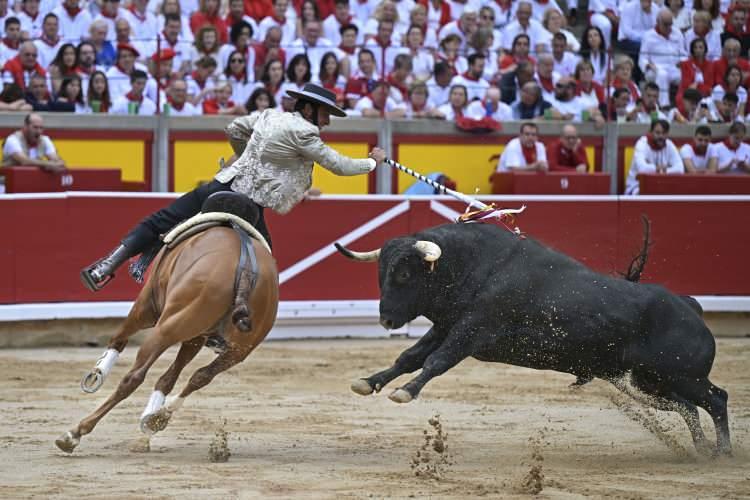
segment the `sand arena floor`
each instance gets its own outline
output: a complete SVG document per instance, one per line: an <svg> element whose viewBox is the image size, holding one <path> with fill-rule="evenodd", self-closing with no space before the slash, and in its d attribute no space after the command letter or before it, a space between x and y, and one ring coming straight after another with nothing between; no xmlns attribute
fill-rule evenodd
<svg viewBox="0 0 750 500"><path fill-rule="evenodd" d="M750 339L719 339L712 381L729 391L734 458L713 460L696 456L685 423L676 415L643 409L600 380L577 390L567 388L573 376L468 360L427 385L418 400L402 406L387 400L388 388L374 397L360 397L349 391L349 381L385 368L413 339L276 341L264 343L247 361L217 378L211 385L189 398L165 431L152 438L149 453L132 451L139 442L138 420L155 381L175 356L174 348L165 354L136 393L112 411L69 457L55 448L53 441L107 397L133 360L137 347L129 347L102 389L94 395L82 394L77 383L102 352L103 348L0 349L0 498L337 498L528 498L536 492L540 498L750 498ZM211 463L208 450L222 448L222 434L231 455L226 463ZM177 389L195 369L213 358L205 349L183 374ZM707 414L700 413L708 436L716 436Z"/></svg>

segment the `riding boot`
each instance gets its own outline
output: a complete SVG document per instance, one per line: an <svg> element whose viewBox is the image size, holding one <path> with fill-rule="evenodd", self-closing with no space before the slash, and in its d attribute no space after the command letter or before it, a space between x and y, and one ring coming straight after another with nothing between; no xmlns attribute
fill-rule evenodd
<svg viewBox="0 0 750 500"><path fill-rule="evenodd" d="M114 277L114 273L117 268L131 257L137 254L128 247L121 244L106 256L93 264L83 269L80 274L82 283L90 290L95 292L103 288Z"/></svg>

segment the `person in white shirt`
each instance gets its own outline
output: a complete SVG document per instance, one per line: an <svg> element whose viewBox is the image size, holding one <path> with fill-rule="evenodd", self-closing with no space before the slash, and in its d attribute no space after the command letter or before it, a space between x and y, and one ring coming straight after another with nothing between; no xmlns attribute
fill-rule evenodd
<svg viewBox="0 0 750 500"><path fill-rule="evenodd" d="M77 43L81 40L86 37L90 25L93 19L90 13L80 7L80 0L66 0L52 11L58 16L60 27L60 32L64 41L73 43Z"/></svg>
<svg viewBox="0 0 750 500"><path fill-rule="evenodd" d="M468 92L468 100L471 101L481 99L489 87L489 83L482 77L486 60L484 54L478 53L472 53L468 58L469 69L464 73L453 77L450 85L464 85Z"/></svg>
<svg viewBox="0 0 750 500"><path fill-rule="evenodd" d="M567 50L567 40L565 35L561 33L556 33L553 37L552 41L553 71L557 73L561 76L573 76L575 73L577 64L581 60L577 55ZM593 71L593 64L592 66L592 73Z"/></svg>
<svg viewBox="0 0 750 500"><path fill-rule="evenodd" d="M465 9L461 16L458 20L447 23L438 31L438 39L442 40L449 35L454 34L458 36L461 40L460 50L464 53L467 49L469 40L477 29L478 25L477 11Z"/></svg>
<svg viewBox="0 0 750 500"><path fill-rule="evenodd" d="M684 144L680 149L680 154L687 174L716 173L718 165L718 158L715 144L711 144L711 128L705 125L701 125L696 128L693 141Z"/></svg>
<svg viewBox="0 0 750 500"><path fill-rule="evenodd" d="M458 84L460 85L451 85L450 91L449 102L437 108L439 114L438 117L443 118L448 121L455 121L461 117L466 116L468 103L466 86Z"/></svg>
<svg viewBox="0 0 750 500"><path fill-rule="evenodd" d="M544 44L551 36L539 21L531 18L532 14L532 6L529 2L521 0L518 4L516 12L516 19L505 27L503 31L503 39L501 47L507 52L511 52L513 41L517 35L522 33L528 35L530 40L530 54L535 55L539 50L543 50Z"/></svg>
<svg viewBox="0 0 750 500"><path fill-rule="evenodd" d="M597 107L587 108L583 100L576 95L577 82L570 76L566 76L560 78L555 85L554 97L549 101L552 105L553 109L559 113L559 119L566 120L571 120L575 122L588 121L593 116L598 115Z"/></svg>
<svg viewBox="0 0 750 500"><path fill-rule="evenodd" d="M307 21L303 27L303 36L296 39L286 51L287 66L296 54L306 54L310 62L311 68L319 68L322 57L327 52L334 50L332 42L325 38L321 37L321 24L317 21Z"/></svg>
<svg viewBox="0 0 750 500"><path fill-rule="evenodd" d="M639 195L639 174L684 174L683 162L677 149L673 142L667 138L670 126L666 120L661 119L652 122L649 134L640 138L635 145L634 153L626 183L625 195Z"/></svg>
<svg viewBox="0 0 750 500"><path fill-rule="evenodd" d="M286 15L289 4L289 0L275 0L273 6L273 16L268 16L261 20L258 26L259 33L257 35L259 40L264 40L267 32L270 28L276 26L280 28L282 37L281 40L281 47L286 48L292 44L296 37L296 19Z"/></svg>
<svg viewBox="0 0 750 500"><path fill-rule="evenodd" d="M358 30L358 34L362 32L362 26L360 21L351 15L349 0L334 0L334 12L325 19L322 24L324 37L332 42L334 46L339 46L341 42L341 28L348 25L352 24L356 26ZM357 44L361 44L363 40L363 36L358 36Z"/></svg>
<svg viewBox="0 0 750 500"><path fill-rule="evenodd" d="M116 38L115 21L122 18L129 19L126 15L126 10L120 7L120 0L103 0L100 12L94 17L94 22L100 22L106 24L106 40L111 42L117 39Z"/></svg>
<svg viewBox="0 0 750 500"><path fill-rule="evenodd" d="M652 0L631 0L633 1L623 3L620 12L620 23L618 29L618 43L621 49L634 60L638 60L641 43L644 33L652 29L656 26L656 20L658 13L657 9L652 4Z"/></svg>
<svg viewBox="0 0 750 500"><path fill-rule="evenodd" d="M147 10L148 0L132 0L129 9L124 12L123 16L128 22L132 30L131 36L135 40L143 42L151 41L155 40L158 33L159 33L158 22L154 14Z"/></svg>
<svg viewBox="0 0 750 500"><path fill-rule="evenodd" d="M41 38L34 41L38 51L38 56L37 61L43 68L47 69L49 65L54 59L64 42L59 35L59 22L57 16L52 13L48 13L44 18Z"/></svg>
<svg viewBox="0 0 750 500"><path fill-rule="evenodd" d="M27 38L32 39L36 39L40 37L42 33L44 15L49 12L40 12L40 0L23 0L21 3L22 7L16 16L19 20L21 24L21 30L26 33Z"/></svg>
<svg viewBox="0 0 750 500"><path fill-rule="evenodd" d="M693 24L691 28L684 33L685 45L686 53L691 54L691 43L698 38L702 38L707 46L706 59L713 61L718 60L722 55L721 33L715 29L711 29L711 18L709 13L705 11L696 11L693 16Z"/></svg>
<svg viewBox="0 0 750 500"><path fill-rule="evenodd" d="M154 115L156 111L156 106L154 102L143 94L148 80L148 76L146 72L139 70L134 70L131 75L130 81L131 83L130 90L125 94L113 100L112 107L109 112L111 114L147 115Z"/></svg>
<svg viewBox="0 0 750 500"><path fill-rule="evenodd" d="M618 0L590 0L588 4L588 9L591 14L590 21L591 25L599 28L608 42L612 40L612 32L613 26L619 26L621 21L619 4ZM626 2L622 2L623 7Z"/></svg>
<svg viewBox="0 0 750 500"><path fill-rule="evenodd" d="M544 171L548 170L548 165L546 153L546 149L543 143L538 141L538 127L535 123L526 122L521 125L519 137L512 139L505 147L500 157L497 170L502 172L517 171Z"/></svg>
<svg viewBox="0 0 750 500"><path fill-rule="evenodd" d="M628 112L628 121L633 121L646 124L652 123L656 120L666 120L667 116L658 106L659 88L654 82L647 82L641 98L633 109Z"/></svg>
<svg viewBox="0 0 750 500"><path fill-rule="evenodd" d="M41 116L35 113L30 113L25 117L22 129L13 133L6 138L2 147L3 157L2 166L20 165L27 166L35 166L45 171L56 173L65 171L65 163L59 156L50 138L43 134L43 120Z"/></svg>
<svg viewBox="0 0 750 500"><path fill-rule="evenodd" d="M451 69L447 62L443 61L438 61L435 65L433 75L426 83L429 94L429 102L432 107L436 108L448 102L450 94L452 75Z"/></svg>
<svg viewBox="0 0 750 500"><path fill-rule="evenodd" d="M0 43L0 63L4 64L18 55L21 39L21 25L17 17L7 17L4 23L5 36Z"/></svg>
<svg viewBox="0 0 750 500"><path fill-rule="evenodd" d="M466 114L471 119L479 120L485 117L489 117L501 123L505 121L509 121L513 120L512 111L511 107L505 103L501 101L501 92L500 88L492 86L487 89L483 100L476 100L471 102L467 108Z"/></svg>
<svg viewBox="0 0 750 500"><path fill-rule="evenodd" d="M664 8L658 15L656 27L644 34L641 44L639 60L639 66L645 76L646 80L655 82L660 87L660 96L659 101L661 106L669 106L670 102L669 90L671 84L679 82L681 76L681 72L678 66L679 62L687 57L683 35L679 30L673 27L673 16L670 10Z"/></svg>
<svg viewBox="0 0 750 500"><path fill-rule="evenodd" d="M167 99L170 106L169 109L169 114L172 116L193 116L202 114L202 108L192 105L187 98L187 92L188 86L184 79L175 79L171 81L167 94Z"/></svg>
<svg viewBox="0 0 750 500"><path fill-rule="evenodd" d="M402 118L406 116L406 106L402 103L398 103L389 95L390 91L389 86L386 82L381 80L376 83L370 94L359 99L353 111L352 116L360 116L370 118L379 118L383 117L387 119Z"/></svg>
<svg viewBox="0 0 750 500"><path fill-rule="evenodd" d="M746 131L746 127L744 123L736 122L730 126L728 137L723 141L714 145L718 159L718 172L730 174L750 174L750 145L744 142Z"/></svg>

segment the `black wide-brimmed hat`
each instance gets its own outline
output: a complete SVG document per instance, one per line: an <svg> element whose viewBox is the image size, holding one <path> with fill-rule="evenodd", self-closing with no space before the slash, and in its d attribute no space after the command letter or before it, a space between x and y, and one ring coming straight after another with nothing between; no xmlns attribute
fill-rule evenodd
<svg viewBox="0 0 750 500"><path fill-rule="evenodd" d="M306 83L302 91L287 90L288 95L296 99L302 99L310 102L322 104L328 108L331 114L340 117L346 117L346 112L336 105L336 96L332 91L312 83Z"/></svg>

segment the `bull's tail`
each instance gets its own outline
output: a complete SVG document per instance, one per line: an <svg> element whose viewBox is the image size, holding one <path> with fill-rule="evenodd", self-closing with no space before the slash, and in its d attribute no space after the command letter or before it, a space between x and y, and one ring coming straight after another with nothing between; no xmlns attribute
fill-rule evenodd
<svg viewBox="0 0 750 500"><path fill-rule="evenodd" d="M643 226L643 245L640 252L630 262L627 272L623 274L624 279L631 282L639 282L647 261L649 247L651 246L652 242L650 238L650 221L646 215L642 213L641 217Z"/></svg>

